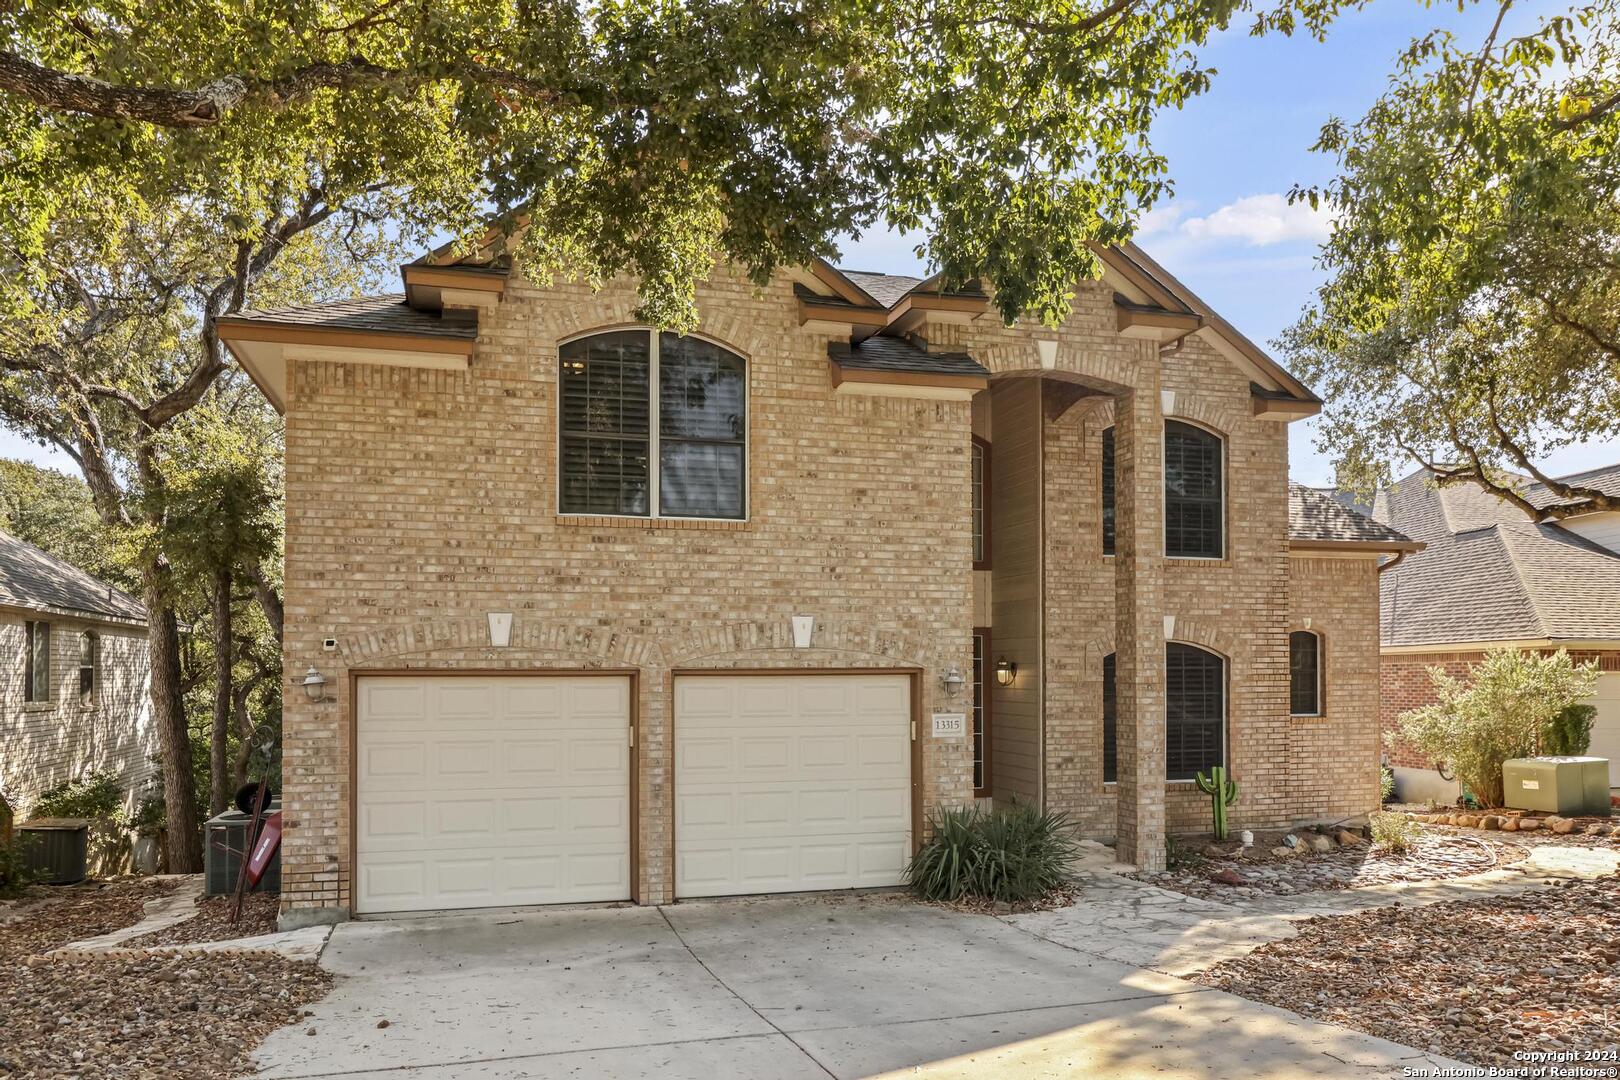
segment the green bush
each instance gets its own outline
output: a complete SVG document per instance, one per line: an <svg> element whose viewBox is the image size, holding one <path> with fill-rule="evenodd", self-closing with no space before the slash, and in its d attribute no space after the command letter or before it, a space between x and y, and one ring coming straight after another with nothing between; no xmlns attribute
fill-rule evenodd
<svg viewBox="0 0 1620 1080"><path fill-rule="evenodd" d="M1585 703L1571 705L1560 712L1544 728L1541 739L1541 753L1556 756L1577 756L1586 754L1589 749L1591 731L1596 715L1596 708Z"/></svg>
<svg viewBox="0 0 1620 1080"><path fill-rule="evenodd" d="M112 773L97 772L80 781L69 781L47 790L34 803L30 809L30 815L35 818L85 818L107 821L116 821L121 815L125 794Z"/></svg>
<svg viewBox="0 0 1620 1080"><path fill-rule="evenodd" d="M1382 765L1380 772L1380 804L1386 804L1394 800L1396 784L1392 768L1387 765Z"/></svg>
<svg viewBox="0 0 1620 1080"><path fill-rule="evenodd" d="M1373 842L1376 847L1396 852L1404 852L1410 849L1421 834L1421 827L1403 814L1375 810L1368 818Z"/></svg>
<svg viewBox="0 0 1620 1080"><path fill-rule="evenodd" d="M22 834L16 834L8 841L0 843L0 898L7 898L17 895L28 885L43 879L45 873L30 868L30 854L33 838Z"/></svg>
<svg viewBox="0 0 1620 1080"><path fill-rule="evenodd" d="M932 835L907 866L907 883L924 899L949 901L969 897L1011 903L1026 902L1044 897L1066 882L1078 853L1067 814L1042 812L1030 806L1017 803L986 812L973 808L948 809L933 819Z"/></svg>

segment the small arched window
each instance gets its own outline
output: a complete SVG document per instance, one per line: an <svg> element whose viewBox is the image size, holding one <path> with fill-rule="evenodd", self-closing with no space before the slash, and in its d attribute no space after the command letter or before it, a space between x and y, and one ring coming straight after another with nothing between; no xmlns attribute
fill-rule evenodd
<svg viewBox="0 0 1620 1080"><path fill-rule="evenodd" d="M746 364L741 357L705 340L642 329L603 333L565 343L560 349L559 508L563 513L655 517L741 519L747 515Z"/></svg>
<svg viewBox="0 0 1620 1080"><path fill-rule="evenodd" d="M1318 634L1305 630L1297 630L1289 635L1291 690L1291 714L1295 716L1321 716L1322 685L1321 639Z"/></svg>
<svg viewBox="0 0 1620 1080"><path fill-rule="evenodd" d="M82 706L94 706L99 686L100 636L95 631L86 631L79 637L79 699Z"/></svg>
<svg viewBox="0 0 1620 1080"><path fill-rule="evenodd" d="M1172 641L1166 647L1166 694L1167 780L1191 780L1199 772L1224 763L1226 687L1225 662L1219 655L1194 646Z"/></svg>
<svg viewBox="0 0 1620 1080"><path fill-rule="evenodd" d="M1222 440L1212 432L1178 421L1167 421L1165 432L1165 554L1170 557L1221 559L1224 555L1224 477Z"/></svg>

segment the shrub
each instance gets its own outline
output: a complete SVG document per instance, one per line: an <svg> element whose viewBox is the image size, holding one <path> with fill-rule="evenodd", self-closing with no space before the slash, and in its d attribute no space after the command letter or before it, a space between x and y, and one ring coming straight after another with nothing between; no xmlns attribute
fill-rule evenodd
<svg viewBox="0 0 1620 1080"><path fill-rule="evenodd" d="M1380 801L1382 805L1392 802L1395 797L1395 778L1392 768L1387 765L1382 765L1380 772Z"/></svg>
<svg viewBox="0 0 1620 1080"><path fill-rule="evenodd" d="M1377 847L1396 852L1405 852L1411 848L1422 831L1419 825L1402 814L1376 810L1368 817L1373 843Z"/></svg>
<svg viewBox="0 0 1620 1080"><path fill-rule="evenodd" d="M1541 739L1541 753L1558 756L1573 756L1584 755L1589 750L1591 730L1596 716L1596 708L1585 703L1568 706L1552 719L1544 729Z"/></svg>
<svg viewBox="0 0 1620 1080"><path fill-rule="evenodd" d="M0 898L7 898L17 895L28 885L43 879L45 873L31 868L30 850L34 838L23 834L17 834L8 840L0 840Z"/></svg>
<svg viewBox="0 0 1620 1080"><path fill-rule="evenodd" d="M112 773L97 772L79 781L69 781L47 790L35 801L30 810L31 816L37 818L86 818L105 821L115 821L120 817L125 795Z"/></svg>
<svg viewBox="0 0 1620 1080"><path fill-rule="evenodd" d="M1030 806L1018 803L986 812L973 808L946 809L932 820L932 835L907 866L906 879L913 890L926 899L950 901L970 896L1009 903L1026 902L1046 896L1065 882L1078 853L1067 815L1040 811Z"/></svg>
<svg viewBox="0 0 1620 1080"><path fill-rule="evenodd" d="M1459 781L1485 806L1501 806L1503 792L1501 766L1505 760L1535 754L1547 729L1564 713L1592 693L1597 679L1596 663L1575 664L1564 650L1548 655L1502 649L1490 651L1481 663L1471 667L1467 679L1456 679L1437 666L1428 671L1438 699L1434 704L1400 715L1397 734L1434 759L1445 762Z"/></svg>

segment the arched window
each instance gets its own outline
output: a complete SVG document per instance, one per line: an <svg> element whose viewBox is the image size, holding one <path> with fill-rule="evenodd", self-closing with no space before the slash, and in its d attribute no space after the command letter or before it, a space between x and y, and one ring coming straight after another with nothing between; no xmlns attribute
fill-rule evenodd
<svg viewBox="0 0 1620 1080"><path fill-rule="evenodd" d="M99 684L99 662L100 658L99 635L93 631L86 631L79 637L79 697L81 706L94 705Z"/></svg>
<svg viewBox="0 0 1620 1080"><path fill-rule="evenodd" d="M1291 689L1291 714L1295 716L1321 716L1322 679L1321 640L1318 634L1305 630L1291 632L1289 637Z"/></svg>
<svg viewBox="0 0 1620 1080"><path fill-rule="evenodd" d="M1198 427L1177 421L1167 421L1165 433L1165 554L1170 557L1222 558L1224 553L1224 501L1223 447L1219 437Z"/></svg>
<svg viewBox="0 0 1620 1080"><path fill-rule="evenodd" d="M1225 663L1220 656L1195 646L1172 641L1166 648L1166 696L1167 780L1191 780L1196 773L1224 763L1226 688Z"/></svg>
<svg viewBox="0 0 1620 1080"><path fill-rule="evenodd" d="M627 330L599 334L565 343L560 350L559 508L563 513L661 517L740 519L746 517L746 365L741 357L707 341L649 330Z"/></svg>
<svg viewBox="0 0 1620 1080"><path fill-rule="evenodd" d="M1102 433L1101 448L1101 475L1100 479L1102 551L1104 555L1115 555L1115 515L1116 499L1115 476L1115 446L1114 427L1109 427Z"/></svg>

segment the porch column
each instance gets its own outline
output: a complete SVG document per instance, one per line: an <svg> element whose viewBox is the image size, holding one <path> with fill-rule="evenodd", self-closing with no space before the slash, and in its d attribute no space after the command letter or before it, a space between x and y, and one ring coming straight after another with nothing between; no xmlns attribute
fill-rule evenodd
<svg viewBox="0 0 1620 1080"><path fill-rule="evenodd" d="M1149 873L1166 869L1164 799L1166 770L1163 524L1163 425L1155 356L1142 365L1140 389L1117 396L1114 434L1116 502L1115 514L1117 825L1117 858Z"/></svg>

